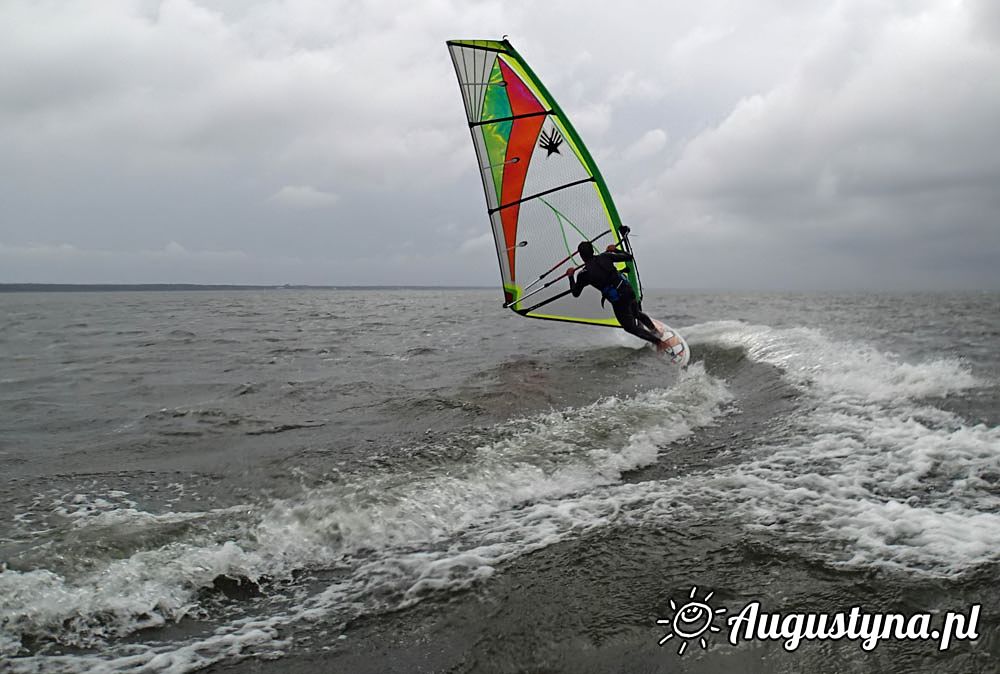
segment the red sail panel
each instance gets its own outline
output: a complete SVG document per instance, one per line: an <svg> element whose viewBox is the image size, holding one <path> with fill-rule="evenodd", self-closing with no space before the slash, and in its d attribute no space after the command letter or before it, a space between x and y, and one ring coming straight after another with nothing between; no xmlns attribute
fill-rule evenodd
<svg viewBox="0 0 1000 674"><path fill-rule="evenodd" d="M507 145L506 162L503 173L500 203L505 204L517 201L522 198L525 179L537 139L545 119L544 115L514 120ZM505 85L505 89L510 102L511 114L515 116L530 113L540 112L545 109L520 78L502 59L498 60ZM516 279L515 268L515 256L519 210L519 204L501 210L501 218L506 243L511 277Z"/></svg>

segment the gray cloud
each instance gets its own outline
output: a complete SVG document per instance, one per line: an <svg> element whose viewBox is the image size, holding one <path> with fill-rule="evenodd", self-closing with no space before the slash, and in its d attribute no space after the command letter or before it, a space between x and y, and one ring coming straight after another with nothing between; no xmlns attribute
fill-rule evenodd
<svg viewBox="0 0 1000 674"><path fill-rule="evenodd" d="M496 284L495 253L483 244L488 225L454 76L442 42L450 37L510 35L568 111L601 165L626 220L635 226L644 281L649 285L695 287L998 287L1000 132L1000 14L989 0L868 3L767 1L745 6L724 2L620 2L612 8L567 2L537 3L430 1L379 4L298 0L256 2L172 0L43 3L7 0L0 7L0 136L0 203L0 281L411 283Z"/></svg>
<svg viewBox="0 0 1000 674"><path fill-rule="evenodd" d="M326 192L307 185L289 185L283 187L269 198L273 202L295 208L304 208L309 209L330 207L339 201L339 195L331 192Z"/></svg>
<svg viewBox="0 0 1000 674"><path fill-rule="evenodd" d="M630 194L630 203L652 223L660 211L672 212L683 235L755 252L756 270L734 259L729 273L719 270L718 277L735 281L745 273L756 283L772 287L821 286L862 287L960 287L982 285L997 287L1000 275L993 261L1000 252L1000 211L996 192L1000 181L1000 127L988 120L1000 118L1000 90L990 73L1000 72L1000 54L970 41L968 15L961 6L943 3L916 14L896 16L858 32L841 17L789 80L765 93L743 99L723 122L688 141L678 159L654 180Z"/></svg>

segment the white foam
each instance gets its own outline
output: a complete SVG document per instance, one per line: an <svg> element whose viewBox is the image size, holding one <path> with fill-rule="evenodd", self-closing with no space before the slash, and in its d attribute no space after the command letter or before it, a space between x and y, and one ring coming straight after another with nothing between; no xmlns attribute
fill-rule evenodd
<svg viewBox="0 0 1000 674"><path fill-rule="evenodd" d="M245 514L241 532L230 542L213 541L197 531L184 541L129 555L80 578L67 579L46 571L0 573L0 611L10 631L52 636L67 644L92 645L143 627L178 619L191 610L194 593L218 575L281 576L302 568L344 568L347 576L289 612L254 623L228 626L214 636L174 645L111 647L103 657L48 658L40 655L16 660L17 671L129 670L188 671L247 648L275 650L275 626L293 621L364 612L418 601L428 593L460 588L488 577L498 563L611 520L615 506L590 492L619 481L623 472L655 462L660 447L713 420L731 396L725 386L696 365L670 391L650 391L627 399L606 399L582 408L563 410L510 422L459 462L406 472L371 474L310 490ZM169 517L126 508L117 513L92 500L82 499L79 519L86 527L154 525ZM236 518L236 512L198 514L204 518ZM8 638L2 646L12 655L17 645Z"/></svg>
<svg viewBox="0 0 1000 674"><path fill-rule="evenodd" d="M98 646L107 639L180 619L193 609L193 593L200 587L210 586L214 578L221 574L242 574L255 579L262 574L266 563L257 555L248 553L234 542L213 545L171 544L157 549L140 551L125 559L112 561L99 569L72 580L43 569L24 572L8 569L0 573L0 620L5 632L52 636L67 644L82 646Z"/></svg>
<svg viewBox="0 0 1000 674"><path fill-rule="evenodd" d="M895 399L940 396L979 385L978 381L957 358L944 358L918 364L902 362L892 354L883 353L869 345L832 339L817 329L803 327L780 329L731 321L723 321L691 326L686 332L689 342L707 342L744 348L752 359L781 367L792 382L809 387L826 396L873 401L891 401Z"/></svg>
<svg viewBox="0 0 1000 674"><path fill-rule="evenodd" d="M625 400L605 399L583 408L560 411L510 422L514 430L500 439L475 448L474 457L450 467L445 475L435 469L419 476L403 473L368 477L362 483L334 484L310 490L293 499L276 501L256 529L256 538L269 557L306 559L328 563L360 550L438 541L518 504L557 497L619 481L622 472L654 463L660 446L690 434L693 428L710 422L730 396L725 386L696 368L669 391L650 391Z"/></svg>
<svg viewBox="0 0 1000 674"><path fill-rule="evenodd" d="M945 359L910 364L865 345L832 341L816 330L798 328L782 330L733 322L698 325L688 332L692 339L744 347L751 358L781 367L790 381L799 386L806 396L803 414L797 415L785 442L757 450L751 460L707 479L705 487L718 499L737 507L757 530L767 532L771 540L836 564L875 566L952 576L996 558L1000 547L1000 503L986 476L1000 470L1000 428L965 425L959 417L922 401L928 397L945 396L980 384L957 359Z"/></svg>

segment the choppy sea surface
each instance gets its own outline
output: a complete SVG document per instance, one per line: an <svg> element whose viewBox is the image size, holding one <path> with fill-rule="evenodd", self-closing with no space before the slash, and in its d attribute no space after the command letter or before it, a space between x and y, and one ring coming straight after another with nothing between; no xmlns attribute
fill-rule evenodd
<svg viewBox="0 0 1000 674"><path fill-rule="evenodd" d="M994 672L1000 669L1000 294L648 294L645 309L683 332L692 347L692 365L682 372L622 331L527 320L502 309L495 290L277 290L216 292L0 293L0 670L7 672L187 672L191 671L536 672ZM683 603L692 589L732 615L754 600L771 612L959 612L981 605L978 638L941 649L933 641L886 639L867 652L855 641L812 641L789 653L778 641L727 641L725 629L677 655L677 639L659 647L674 602Z"/></svg>

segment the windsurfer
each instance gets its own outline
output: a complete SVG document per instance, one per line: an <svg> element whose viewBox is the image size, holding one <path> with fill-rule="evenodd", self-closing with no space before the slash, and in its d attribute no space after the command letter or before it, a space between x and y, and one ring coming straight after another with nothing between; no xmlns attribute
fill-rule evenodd
<svg viewBox="0 0 1000 674"><path fill-rule="evenodd" d="M634 258L630 253L619 251L615 245L609 245L606 251L595 255L593 244L586 240L578 245L578 251L584 263L584 269L574 276L575 268L569 268L565 274L570 280L571 291L574 297L579 297L585 287L590 285L602 292L602 305L605 300L611 302L615 316L625 331L656 345L658 350L663 350L669 347L660 340L660 333L650 317L642 312L632 287L627 278L615 266L616 262L631 262Z"/></svg>

